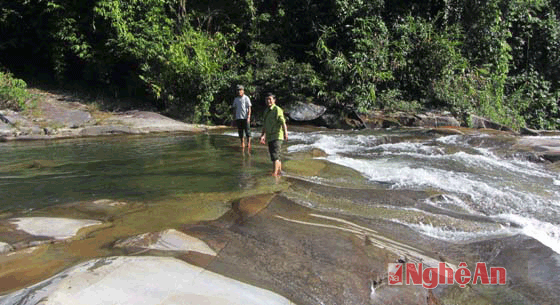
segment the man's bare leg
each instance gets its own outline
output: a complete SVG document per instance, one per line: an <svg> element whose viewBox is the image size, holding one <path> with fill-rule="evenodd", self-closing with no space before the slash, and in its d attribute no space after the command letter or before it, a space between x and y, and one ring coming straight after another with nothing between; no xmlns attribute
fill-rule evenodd
<svg viewBox="0 0 560 305"><path fill-rule="evenodd" d="M243 137L239 140L241 140L241 147L244 148L245 146L245 138Z"/></svg>
<svg viewBox="0 0 560 305"><path fill-rule="evenodd" d="M280 176L281 168L281 162L280 160L276 160L275 162L274 160L274 165L273 176Z"/></svg>
<svg viewBox="0 0 560 305"><path fill-rule="evenodd" d="M247 140L248 144L247 142L247 147L250 151L251 147L251 137L248 137Z"/></svg>

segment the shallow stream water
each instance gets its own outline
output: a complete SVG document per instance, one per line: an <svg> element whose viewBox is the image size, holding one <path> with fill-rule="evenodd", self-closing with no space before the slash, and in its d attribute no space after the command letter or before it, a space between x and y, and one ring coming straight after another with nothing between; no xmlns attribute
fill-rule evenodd
<svg viewBox="0 0 560 305"><path fill-rule="evenodd" d="M339 131L300 128L291 131L289 141L283 146L284 176L278 180L270 177L271 165L266 147L254 142L252 151L241 149L234 131L195 135L166 135L143 137L94 138L45 142L22 142L0 143L0 215L24 215L33 211L74 203L105 199L137 203L155 208L136 219L135 230L160 230L170 223L176 226L182 222L217 218L228 209L230 200L251 195L282 190L296 202L315 209L350 215L381 218L398 226L404 226L427 238L453 244L465 244L520 235L535 239L553 251L556 261L548 264L545 271L539 271L539 279L548 279L548 284L557 282L560 269L560 179L557 171L545 163L536 163L512 150L513 136L478 133L467 135L442 135L421 130ZM429 198L410 204L396 204L376 198L359 198L359 190L394 191L411 191L429 194ZM357 190L355 194L330 194L326 191L314 197L296 188L287 189L290 179L300 179L302 186L306 183ZM321 168L324 163L347 169L343 171ZM121 235L139 233L128 229L113 229ZM186 198L195 203L182 210ZM180 213L193 213L193 217L182 217ZM95 252L91 256L105 255Z"/></svg>

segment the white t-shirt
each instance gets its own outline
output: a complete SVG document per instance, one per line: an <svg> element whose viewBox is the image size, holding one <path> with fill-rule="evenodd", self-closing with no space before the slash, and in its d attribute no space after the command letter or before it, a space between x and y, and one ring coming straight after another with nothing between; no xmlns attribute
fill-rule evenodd
<svg viewBox="0 0 560 305"><path fill-rule="evenodd" d="M241 119L247 119L249 107L253 106L252 105L250 99L245 95L244 95L240 97L238 96L234 99L233 106L236 110L236 114L235 118L236 120Z"/></svg>

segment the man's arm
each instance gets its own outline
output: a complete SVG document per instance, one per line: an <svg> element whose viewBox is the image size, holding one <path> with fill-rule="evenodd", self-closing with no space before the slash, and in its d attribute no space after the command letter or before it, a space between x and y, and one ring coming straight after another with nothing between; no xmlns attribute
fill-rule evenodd
<svg viewBox="0 0 560 305"><path fill-rule="evenodd" d="M287 141L288 139L288 133L287 126L285 122L285 120L282 124L282 127L284 135L284 141Z"/></svg>
<svg viewBox="0 0 560 305"><path fill-rule="evenodd" d="M261 144L265 144L266 138L265 128L263 126L260 138L260 142Z"/></svg>
<svg viewBox="0 0 560 305"><path fill-rule="evenodd" d="M233 126L235 126L236 114L236 109L237 111L235 100L235 98L232 105L233 112L232 125Z"/></svg>
<svg viewBox="0 0 560 305"><path fill-rule="evenodd" d="M251 111L252 107L250 105L248 108L247 122L249 125L250 121L252 110Z"/></svg>

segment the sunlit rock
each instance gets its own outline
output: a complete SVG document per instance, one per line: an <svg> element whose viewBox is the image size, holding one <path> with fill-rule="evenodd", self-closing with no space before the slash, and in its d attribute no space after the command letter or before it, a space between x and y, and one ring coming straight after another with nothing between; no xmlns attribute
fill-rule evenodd
<svg viewBox="0 0 560 305"><path fill-rule="evenodd" d="M148 233L133 237L120 241L115 244L115 247L126 248L137 248L158 250L167 251L182 251L187 252L192 251L213 256L217 255L208 245L201 240L173 229L170 229L165 231L156 233Z"/></svg>
<svg viewBox="0 0 560 305"><path fill-rule="evenodd" d="M534 153L538 156L542 158L551 162L555 162L560 160L560 137L522 137L518 139L516 146L515 144L513 148L523 151L528 151Z"/></svg>
<svg viewBox="0 0 560 305"><path fill-rule="evenodd" d="M59 240L67 239L76 235L80 229L90 226L103 224L101 222L96 220L78 219L57 218L51 217L25 217L10 219L13 224L17 225L17 229L25 232L31 235L38 236L44 236Z"/></svg>
<svg viewBox="0 0 560 305"><path fill-rule="evenodd" d="M316 119L326 112L326 107L320 105L316 105L311 103L307 103L297 102L287 109L286 108L286 113L289 117L292 120L301 122L306 121L311 121Z"/></svg>
<svg viewBox="0 0 560 305"><path fill-rule="evenodd" d="M30 305L39 303L44 305L57 304L152 304L156 305L173 304L238 304L242 305L283 304L293 304L288 299L269 291L237 281L186 263L174 258L144 256L146 257L112 257L93 260L80 264L34 286L13 293L0 298L0 304L5 305L11 304Z"/></svg>
<svg viewBox="0 0 560 305"><path fill-rule="evenodd" d="M105 124L112 124L116 126L122 125L123 126L130 126L132 133L138 133L165 132L201 132L206 129L196 125L195 125L182 122L169 118L157 113L145 111L130 111L120 114L116 114L105 120Z"/></svg>
<svg viewBox="0 0 560 305"><path fill-rule="evenodd" d="M0 254L1 254L9 252L13 250L12 246L6 243L0 242Z"/></svg>

